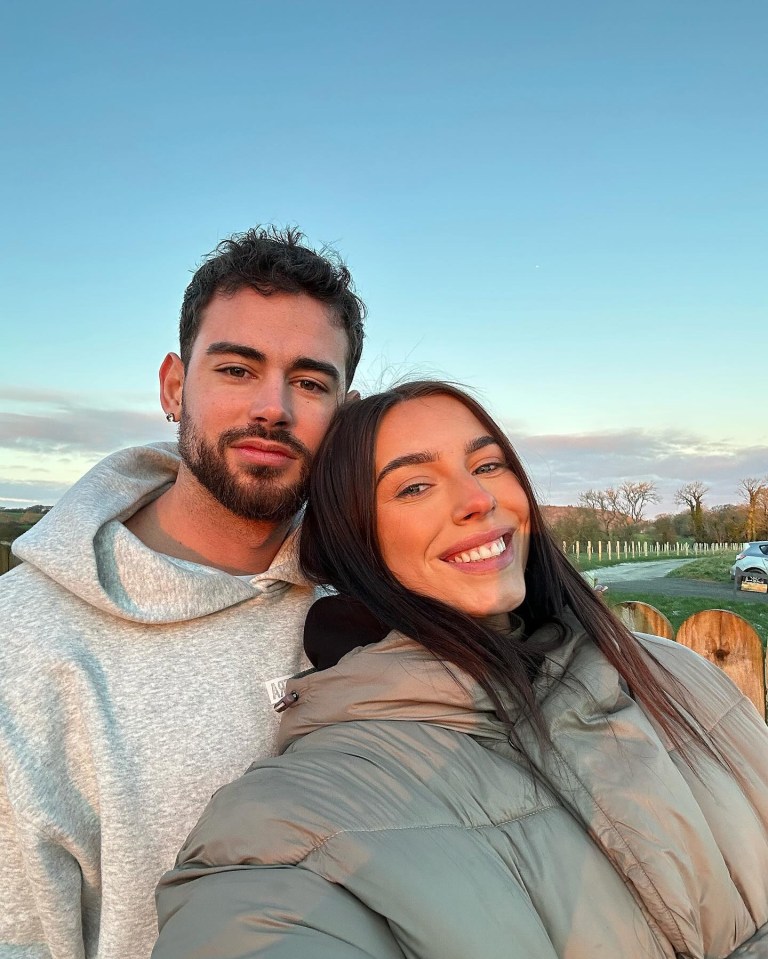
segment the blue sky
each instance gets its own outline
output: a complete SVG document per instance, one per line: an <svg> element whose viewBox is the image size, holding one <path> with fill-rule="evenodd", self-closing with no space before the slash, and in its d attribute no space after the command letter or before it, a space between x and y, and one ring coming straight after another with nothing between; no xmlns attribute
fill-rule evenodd
<svg viewBox="0 0 768 959"><path fill-rule="evenodd" d="M650 2L431 3L314 2L146 3L10 3L3 5L0 54L2 152L0 156L0 313L5 356L0 394L0 504L51 502L97 458L116 447L171 436L157 401L156 370L166 351L176 348L177 309L191 271L220 238L260 222L298 224L314 244L332 243L347 260L371 313L359 386L370 389L407 374L448 376L474 386L509 429L546 503L576 503L579 491L636 478L658 483L666 510L681 483L700 479L710 487L709 504L738 501L738 479L768 473L768 417L765 412L768 101L768 8L763 0Z"/></svg>

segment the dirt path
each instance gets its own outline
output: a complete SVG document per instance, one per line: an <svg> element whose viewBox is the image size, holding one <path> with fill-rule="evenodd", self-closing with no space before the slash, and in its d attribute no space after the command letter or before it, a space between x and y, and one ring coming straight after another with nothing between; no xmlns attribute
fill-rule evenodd
<svg viewBox="0 0 768 959"><path fill-rule="evenodd" d="M693 561L692 559L669 559L663 560L644 562L639 563L635 562L620 563L614 566L599 569L595 571L600 582L609 585L622 582L634 582L638 580L654 580L666 577L670 571Z"/></svg>

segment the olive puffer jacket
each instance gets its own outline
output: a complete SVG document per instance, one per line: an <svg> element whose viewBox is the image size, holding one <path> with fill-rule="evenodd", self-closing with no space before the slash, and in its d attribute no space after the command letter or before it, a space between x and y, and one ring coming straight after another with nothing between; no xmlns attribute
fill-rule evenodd
<svg viewBox="0 0 768 959"><path fill-rule="evenodd" d="M419 645L397 634L349 653L333 668L288 681L298 699L283 717L281 757L256 763L246 775L216 794L157 892L161 933L153 959L238 959L266 955L276 959L593 959L768 958L768 729L753 707L719 669L680 645L643 635L641 641L694 695L691 710L729 761L730 770L703 755L694 776L630 696L614 670L578 624L571 620L564 642L547 658L534 684L552 744L543 749L523 716L515 724L538 775L518 759L483 690L469 677L432 659Z"/></svg>

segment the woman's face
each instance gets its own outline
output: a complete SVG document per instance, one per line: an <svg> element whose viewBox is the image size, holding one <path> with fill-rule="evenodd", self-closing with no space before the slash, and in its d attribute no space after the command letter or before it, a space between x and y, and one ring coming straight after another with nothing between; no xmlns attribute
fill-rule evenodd
<svg viewBox="0 0 768 959"><path fill-rule="evenodd" d="M384 562L399 582L416 593L435 598L476 618L514 610L525 598L524 574L529 546L529 504L521 486L505 462L501 448L471 411L456 399L444 394L403 402L383 416L376 444L376 513L377 531Z"/></svg>

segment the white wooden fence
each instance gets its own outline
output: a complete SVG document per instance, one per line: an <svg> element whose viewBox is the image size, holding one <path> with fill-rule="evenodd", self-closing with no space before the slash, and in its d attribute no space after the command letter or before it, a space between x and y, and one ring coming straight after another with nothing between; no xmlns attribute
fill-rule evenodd
<svg viewBox="0 0 768 959"><path fill-rule="evenodd" d="M655 543L613 540L603 541L569 542L564 540L561 545L566 554L575 556L577 560L583 555L590 560L594 558L601 560L634 559L646 557L688 557L723 551L736 552L743 548L742 543Z"/></svg>

